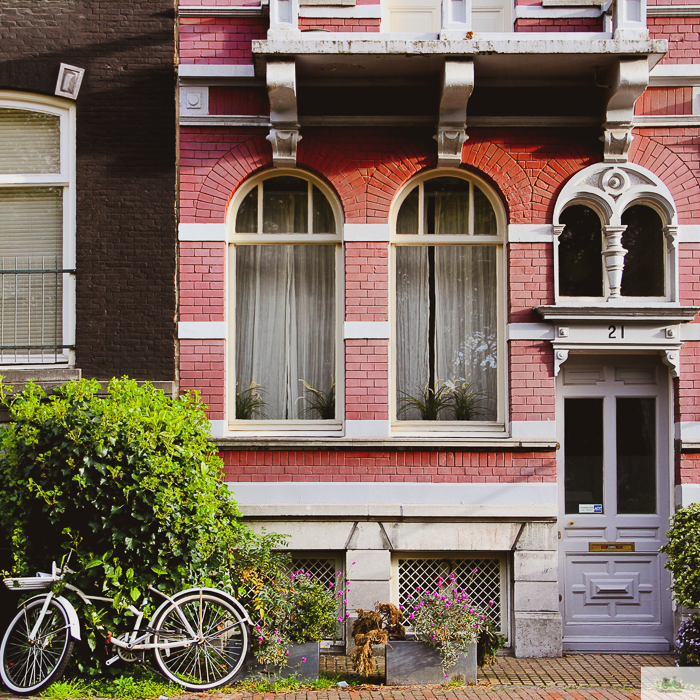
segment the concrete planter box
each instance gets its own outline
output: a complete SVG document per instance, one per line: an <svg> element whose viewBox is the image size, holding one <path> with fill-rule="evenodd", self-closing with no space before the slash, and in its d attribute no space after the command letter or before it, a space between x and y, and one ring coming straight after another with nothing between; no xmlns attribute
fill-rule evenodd
<svg viewBox="0 0 700 700"><path fill-rule="evenodd" d="M476 685L477 663L476 643L472 644L466 654L462 654L455 665L448 670L449 678L446 678L440 666L440 656L438 651L430 645L417 641L408 640L404 641L390 641L386 648L386 684L403 686L412 685L444 684L454 680L461 680L468 685Z"/></svg>
<svg viewBox="0 0 700 700"><path fill-rule="evenodd" d="M251 680L262 677L274 680L278 679L287 678L292 675L297 675L300 679L311 680L317 680L319 676L320 658L320 642L310 642L291 646L288 660L288 664L282 668L273 666L267 668L256 661L255 657L250 653L242 669L235 679L236 681ZM306 661L302 662L305 657Z"/></svg>

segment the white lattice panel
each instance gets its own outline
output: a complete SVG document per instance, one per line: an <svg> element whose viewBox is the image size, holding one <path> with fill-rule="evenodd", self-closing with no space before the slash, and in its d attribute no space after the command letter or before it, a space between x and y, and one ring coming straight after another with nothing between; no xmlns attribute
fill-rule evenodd
<svg viewBox="0 0 700 700"><path fill-rule="evenodd" d="M399 604L406 606L410 600L407 595L415 595L417 586L424 590L436 590L440 576L447 580L452 572L455 576L456 588L465 590L474 604L487 612L498 628L505 632L503 608L506 593L502 589L502 560L495 558L454 559L422 558L406 558L398 558L398 582ZM494 601L495 605L489 609L489 601Z"/></svg>

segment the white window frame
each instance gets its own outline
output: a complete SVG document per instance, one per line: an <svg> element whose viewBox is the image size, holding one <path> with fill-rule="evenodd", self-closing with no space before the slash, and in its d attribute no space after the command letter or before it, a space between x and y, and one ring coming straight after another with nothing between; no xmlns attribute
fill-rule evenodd
<svg viewBox="0 0 700 700"><path fill-rule="evenodd" d="M227 394L227 423L229 432L239 435L256 435L262 432L273 433L278 436L315 437L342 435L344 411L344 348L342 330L344 303L344 277L342 244L343 214L337 197L327 185L303 170L276 168L245 181L236 191L229 204L227 216L228 240L227 261L228 273L227 302L227 365L228 369ZM336 303L335 338L335 384L336 418L332 420L239 420L235 418L236 379L235 354L236 324L236 263L235 253L237 245L251 245L282 244L320 244L335 245L335 281ZM326 198L333 211L336 227L336 234L301 233L297 234L274 234L262 233L262 186L259 190L258 209L258 234L236 233L235 224L238 210L244 199L255 188L271 178L290 176L307 181L310 194L312 186L316 186ZM313 216L309 206L309 222Z"/></svg>
<svg viewBox="0 0 700 700"><path fill-rule="evenodd" d="M507 224L505 209L498 195L482 180L462 170L446 168L427 172L412 179L399 191L392 205L390 214L391 236L390 256L391 274L390 287L391 291L390 304L391 352L389 391L389 407L391 419L392 433L409 433L413 435L433 435L437 432L467 434L471 437L486 436L505 432L506 412L507 352L506 336L505 247ZM397 385L396 374L397 368L396 325L397 321L396 300L396 247L406 245L491 245L497 248L496 262L497 350L497 417L491 421L442 421L398 420L397 415ZM470 206L470 233L461 235L444 235L426 234L419 230L419 234L396 234L396 227L398 214L404 201L417 186L422 186L426 181L446 177L457 177L478 186L492 205L495 213L498 233L494 236L473 235L474 206ZM419 227L423 227L423 210L419 208Z"/></svg>
<svg viewBox="0 0 700 700"><path fill-rule="evenodd" d="M74 270L76 266L76 107L74 101L65 99L20 92L0 90L0 108L38 112L58 116L60 120L60 173L34 174L0 174L0 187L61 187L63 191L63 270ZM75 366L76 288L75 272L62 274L63 290L63 311L62 326L64 353L51 362L0 363L0 367L27 368L62 365Z"/></svg>
<svg viewBox="0 0 700 700"><path fill-rule="evenodd" d="M553 264L554 268L555 305L584 306L588 307L616 305L655 307L678 303L679 281L678 277L677 216L675 204L668 188L656 175L642 167L628 163L616 165L605 163L599 163L588 167L575 174L564 187L556 202L553 216L554 236ZM621 296L613 299L609 297L610 287L603 254L606 248L606 226L616 227L623 225L621 219L625 211L636 205L647 206L658 214L663 225L664 245L664 296ZM586 206L594 211L600 219L602 243L601 256L601 271L603 283L603 297L564 296L560 294L559 236L564 230L560 215L567 209L577 205Z"/></svg>

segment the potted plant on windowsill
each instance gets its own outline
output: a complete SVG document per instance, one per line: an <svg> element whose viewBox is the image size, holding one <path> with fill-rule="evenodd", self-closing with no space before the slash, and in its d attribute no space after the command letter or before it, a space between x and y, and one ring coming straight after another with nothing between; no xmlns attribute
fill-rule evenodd
<svg viewBox="0 0 700 700"><path fill-rule="evenodd" d="M238 680L263 675L276 678L286 678L293 674L308 680L318 679L320 659L320 640L336 637L338 618L338 603L335 583L325 588L308 573L301 569L291 574L287 580L263 586L256 594L251 617L255 623L252 633L251 654Z"/></svg>

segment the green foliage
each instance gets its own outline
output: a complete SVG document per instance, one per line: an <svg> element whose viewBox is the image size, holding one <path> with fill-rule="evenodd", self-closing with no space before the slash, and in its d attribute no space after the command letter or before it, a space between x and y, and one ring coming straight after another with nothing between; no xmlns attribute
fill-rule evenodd
<svg viewBox="0 0 700 700"><path fill-rule="evenodd" d="M490 618L486 617L482 626L477 642L477 664L481 669L485 665L494 665L497 659L496 655L498 651L504 647L506 643L506 638L498 632L495 624Z"/></svg>
<svg viewBox="0 0 700 700"><path fill-rule="evenodd" d="M316 389L303 380L298 380L303 383L307 395L299 398L307 403L301 414L301 418L307 418L327 420L335 419L335 383L333 381L328 392Z"/></svg>
<svg viewBox="0 0 700 700"><path fill-rule="evenodd" d="M325 588L302 570L295 572L287 579L276 584L263 587L257 595L262 604L263 612L256 615L252 642L257 660L266 665L284 667L287 663L288 649L293 644L316 641L335 636L338 606L334 588Z"/></svg>
<svg viewBox="0 0 700 700"><path fill-rule="evenodd" d="M399 417L411 409L415 409L419 411L422 420L426 420L434 421L439 420L441 412L449 408L451 404L451 389L445 382L439 382L432 386L427 385L415 396L403 391L399 392L401 395L399 402L397 414Z"/></svg>
<svg viewBox="0 0 700 700"><path fill-rule="evenodd" d="M252 381L250 385L246 390L236 393L235 416L237 419L248 420L255 418L266 419L267 415L265 410L267 403L262 397L262 392L266 390L264 387Z"/></svg>
<svg viewBox="0 0 700 700"><path fill-rule="evenodd" d="M161 696L170 697L183 694L183 689L180 685L164 682L154 673L141 667L130 667L130 672L114 679L104 680L93 679L89 681L82 679L73 679L56 682L42 692L41 696L50 700L69 700L73 698L118 698L122 700L129 700L141 698L153 698Z"/></svg>
<svg viewBox="0 0 700 700"><path fill-rule="evenodd" d="M672 591L676 604L693 608L700 607L700 504L692 504L678 510L671 520L671 529L667 532L668 543L660 548L668 557L665 567L670 570L673 576Z"/></svg>
<svg viewBox="0 0 700 700"><path fill-rule="evenodd" d="M0 427L0 533L12 538L15 575L27 575L47 568L53 559L73 548L71 582L86 591L114 597L114 605L80 610L82 620L87 621L87 648L74 655L82 672L94 675L105 672L99 659L106 658L99 626L118 632L133 623L126 608L133 601L150 613L154 605L145 598L148 584L155 583L164 592L174 592L191 585L213 585L236 593L262 564L273 568L279 562L270 550L281 542L275 534L260 538L238 521L239 510L227 487L221 482L222 464L209 443L209 425L198 399L191 395L172 400L149 384L141 386L128 379L111 380L106 396L97 395L102 387L92 379L65 384L48 397L42 389L30 383L23 392L15 394L0 386L12 422Z"/></svg>
<svg viewBox="0 0 700 700"><path fill-rule="evenodd" d="M451 386L451 390L449 398L449 404L452 409L454 420L459 421L473 421L487 416L488 410L481 407L487 395L482 392L476 391L469 382L463 381L461 382L457 381Z"/></svg>

